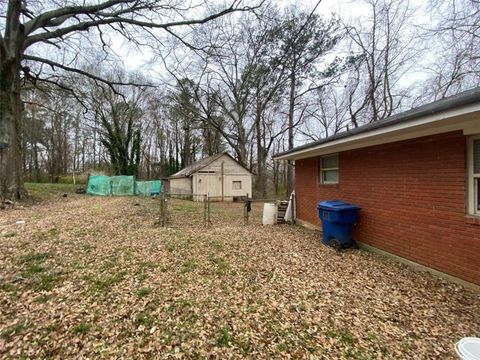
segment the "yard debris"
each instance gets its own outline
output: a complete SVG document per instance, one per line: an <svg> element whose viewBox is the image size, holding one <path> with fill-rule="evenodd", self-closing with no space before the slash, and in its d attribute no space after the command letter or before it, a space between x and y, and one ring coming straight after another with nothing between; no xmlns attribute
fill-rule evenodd
<svg viewBox="0 0 480 360"><path fill-rule="evenodd" d="M318 233L298 227L261 227L261 210L252 205L252 223L243 227L243 204L214 204L212 209L214 226L204 230L201 216L194 216L194 203L171 199L175 228L151 227L152 219L158 216L158 202L152 199L73 197L65 201L53 200L21 211L29 225L23 232L11 237L2 237L0 292L0 358L74 358L216 358L423 359L454 358L454 344L462 337L478 334L480 323L478 316L480 295L456 285L370 253L354 250L338 253L322 245ZM15 211L2 213L2 222L15 223Z"/></svg>
<svg viewBox="0 0 480 360"><path fill-rule="evenodd" d="M12 201L10 200L3 200L1 201L0 202L0 209L9 209L7 208L12 207L16 204Z"/></svg>

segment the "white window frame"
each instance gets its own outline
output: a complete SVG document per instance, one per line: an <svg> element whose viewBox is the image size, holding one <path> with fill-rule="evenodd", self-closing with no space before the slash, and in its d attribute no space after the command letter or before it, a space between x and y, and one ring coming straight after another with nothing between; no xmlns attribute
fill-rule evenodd
<svg viewBox="0 0 480 360"><path fill-rule="evenodd" d="M474 173L474 153L473 148L474 140L480 140L480 135L475 135L468 138L467 147L467 159L468 189L468 214L471 215L480 216L480 210L478 210L478 206L477 202L478 198L478 193L480 190L479 186L480 180L480 173Z"/></svg>
<svg viewBox="0 0 480 360"><path fill-rule="evenodd" d="M331 154L323 156L320 157L320 183L323 184L338 184L340 176L339 172L340 164L339 155L340 154L336 153L335 154ZM323 168L323 159L328 158L330 157L337 157L337 163L338 163L337 167L333 168ZM324 172L327 171L331 171L335 169L338 173L338 180L336 181L324 181Z"/></svg>
<svg viewBox="0 0 480 360"><path fill-rule="evenodd" d="M242 190L242 181L240 180L232 180L232 190ZM234 183L239 183L240 185L240 187L239 188L235 188L234 185Z"/></svg>

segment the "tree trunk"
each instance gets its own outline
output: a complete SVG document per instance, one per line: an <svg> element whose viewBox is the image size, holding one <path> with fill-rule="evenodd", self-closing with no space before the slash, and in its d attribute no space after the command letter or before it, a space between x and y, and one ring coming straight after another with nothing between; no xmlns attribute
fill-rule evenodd
<svg viewBox="0 0 480 360"><path fill-rule="evenodd" d="M288 150L293 149L294 145L294 131L293 127L294 123L295 98L295 86L296 78L295 73L293 70L290 77L289 109L288 118ZM288 160L287 167L287 197L289 197L291 193L294 189L294 179L293 162L290 160Z"/></svg>
<svg viewBox="0 0 480 360"><path fill-rule="evenodd" d="M256 196L263 198L267 198L267 185L266 162L266 153L265 149L263 145L263 138L262 127L261 114L262 110L257 108L257 112L255 120L256 139L257 145L257 172L256 177L255 188Z"/></svg>
<svg viewBox="0 0 480 360"><path fill-rule="evenodd" d="M22 161L20 143L20 123L22 115L22 104L20 96L20 82L18 70L19 66L19 61L13 61L13 64L6 64L3 58L2 63L0 82L0 117L1 121L0 146L2 149L0 151L0 198L5 199L18 200L26 197L27 193L24 187L22 175Z"/></svg>

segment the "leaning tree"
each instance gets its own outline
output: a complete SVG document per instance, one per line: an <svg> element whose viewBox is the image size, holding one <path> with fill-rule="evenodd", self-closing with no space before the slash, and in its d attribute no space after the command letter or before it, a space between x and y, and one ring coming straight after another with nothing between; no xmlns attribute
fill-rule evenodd
<svg viewBox="0 0 480 360"><path fill-rule="evenodd" d="M170 1L144 0L47 0L43 1L25 0L9 0L0 4L0 194L2 198L18 199L27 195L23 185L21 166L20 129L23 107L21 91L25 83L53 83L62 88L66 87L60 76L54 76L56 70L77 73L91 78L99 85L109 86L113 89L115 85L130 85L114 83L76 66L78 53L83 52L82 43L89 42L94 35L105 53L113 52L107 33L112 33L138 46L145 45L148 39L156 41L162 32L185 41L175 29L203 24L211 20L236 11L244 11L252 9L239 0L231 0L228 6L215 10L204 16L199 15L199 5L208 10L207 0L200 3L185 3L179 0ZM70 57L58 55L70 52ZM161 41L157 41L156 46L161 46Z"/></svg>

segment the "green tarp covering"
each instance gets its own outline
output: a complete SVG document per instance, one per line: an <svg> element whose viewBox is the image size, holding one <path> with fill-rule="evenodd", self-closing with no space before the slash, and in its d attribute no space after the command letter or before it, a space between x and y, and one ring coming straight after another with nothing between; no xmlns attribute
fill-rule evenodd
<svg viewBox="0 0 480 360"><path fill-rule="evenodd" d="M91 195L106 196L113 195L117 196L138 195L148 196L153 195L157 195L161 192L162 183L160 180L146 181L135 181L134 176L112 176L112 177L101 175L91 175L88 180L87 189L87 194Z"/></svg>
<svg viewBox="0 0 480 360"><path fill-rule="evenodd" d="M111 190L110 177L101 175L97 175L93 176L89 176L87 186L87 194L93 195L106 196L111 194Z"/></svg>
<svg viewBox="0 0 480 360"><path fill-rule="evenodd" d="M156 195L160 194L161 188L161 181L157 180L152 180L154 181L136 181L136 186L135 190L137 195L143 195L145 196Z"/></svg>
<svg viewBox="0 0 480 360"><path fill-rule="evenodd" d="M111 194L117 196L135 195L135 180L133 176L114 176L110 178L111 180Z"/></svg>

